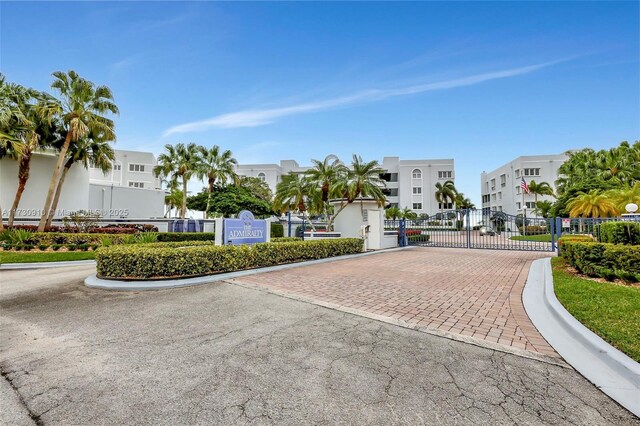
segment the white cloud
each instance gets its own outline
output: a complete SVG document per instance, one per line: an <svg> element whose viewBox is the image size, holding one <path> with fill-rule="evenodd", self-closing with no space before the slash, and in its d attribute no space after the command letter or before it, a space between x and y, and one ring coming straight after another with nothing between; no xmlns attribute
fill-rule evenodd
<svg viewBox="0 0 640 426"><path fill-rule="evenodd" d="M164 132L164 136L180 133L187 133L204 131L213 128L233 128L262 126L273 122L277 119L288 116L332 109L357 104L379 101L387 98L418 94L438 90L443 90L473 85L488 81L512 77L531 73L546 67L568 60L568 58L556 61L486 73L450 80L389 89L373 89L347 96L283 107L263 109L251 109L218 115L208 119L181 124L171 127Z"/></svg>

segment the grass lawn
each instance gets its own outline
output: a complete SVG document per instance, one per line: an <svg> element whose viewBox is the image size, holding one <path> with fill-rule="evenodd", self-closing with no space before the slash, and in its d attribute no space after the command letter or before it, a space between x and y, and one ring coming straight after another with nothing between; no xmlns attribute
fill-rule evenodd
<svg viewBox="0 0 640 426"><path fill-rule="evenodd" d="M561 258L553 258L552 263L555 292L558 299L571 314L588 328L618 349L628 355L633 359L640 362L640 287L634 287L618 285L613 283L599 282L578 277L567 270L565 261Z"/></svg>
<svg viewBox="0 0 640 426"><path fill-rule="evenodd" d="M524 241L546 242L551 242L551 235L549 234L541 234L539 235L515 236L510 237L511 240Z"/></svg>
<svg viewBox="0 0 640 426"><path fill-rule="evenodd" d="M38 252L20 251L18 252L0 252L0 264L9 263L25 263L42 262L65 261L70 261L94 259L95 255L93 251L62 252Z"/></svg>

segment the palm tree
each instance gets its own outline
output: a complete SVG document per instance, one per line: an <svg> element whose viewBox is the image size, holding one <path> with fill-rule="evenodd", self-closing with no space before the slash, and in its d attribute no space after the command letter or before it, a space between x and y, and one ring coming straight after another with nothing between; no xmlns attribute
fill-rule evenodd
<svg viewBox="0 0 640 426"><path fill-rule="evenodd" d="M475 207L474 203L461 192L457 192L455 196L455 205L457 209L475 209Z"/></svg>
<svg viewBox="0 0 640 426"><path fill-rule="evenodd" d="M401 218L401 212L399 208L394 206L395 207L390 207L385 211L385 215L387 219L392 220L397 220L400 216Z"/></svg>
<svg viewBox="0 0 640 426"><path fill-rule="evenodd" d="M176 208L182 204L183 196L183 192L175 185L169 188L169 194L165 195L165 205L167 206L167 210L164 216L171 218L171 211ZM172 181L176 184L178 182Z"/></svg>
<svg viewBox="0 0 640 426"><path fill-rule="evenodd" d="M386 183L380 176L386 171L380 167L378 162L374 160L366 163L360 156L354 154L352 161L351 168L339 176L339 180L336 183L333 192L336 196L341 197L341 205L328 221L327 229L331 229L335 219L346 206L352 203L357 199L363 197L368 197L373 198L380 207L384 206L386 202L386 198L382 190L386 187Z"/></svg>
<svg viewBox="0 0 640 426"><path fill-rule="evenodd" d="M230 150L221 151L219 146L215 145L208 149L204 147L199 147L200 154L199 161L196 170L196 174L201 181L206 178L208 187L207 186L208 193L206 206L204 216L206 219L215 183L218 181L223 183L229 180L234 180L236 174L234 168L237 164L237 160L233 156Z"/></svg>
<svg viewBox="0 0 640 426"><path fill-rule="evenodd" d="M624 189L614 190L607 191L605 194L616 206L620 212L625 212L627 204L633 203L640 206L640 181L635 183L632 187Z"/></svg>
<svg viewBox="0 0 640 426"><path fill-rule="evenodd" d="M440 204L440 209L442 214L444 211L444 206L450 202L454 202L456 197L457 191L454 182L450 180L448 180L443 183L437 182L435 185L436 189L435 193L435 197L436 201ZM441 215L444 216L444 214Z"/></svg>
<svg viewBox="0 0 640 426"><path fill-rule="evenodd" d="M169 144L165 144L165 152L159 155L157 161L158 165L154 167L153 172L155 176L168 179L172 181L180 181L182 185L182 199L180 216L183 220L186 216L187 187L189 179L197 172L200 161L201 151L197 144L192 143L186 144L179 143L174 146Z"/></svg>
<svg viewBox="0 0 640 426"><path fill-rule="evenodd" d="M89 134L99 135L100 139L106 142L115 140L114 122L104 115L108 113L117 114L119 110L113 101L112 91L107 86L96 86L91 82L80 77L75 71L71 70L67 73L59 71L53 73L54 79L51 87L59 91L61 99L57 100L51 99L41 110L41 115L49 121L56 116L61 117L66 135L58 155L58 159L52 175L38 228L38 231L43 232L48 217L52 213L51 206L54 195L64 164L68 150L72 142L78 141Z"/></svg>
<svg viewBox="0 0 640 426"><path fill-rule="evenodd" d="M544 201L540 201L536 202L536 206L535 213L538 214L544 218L548 218L552 208L553 208L553 204L552 202L547 200L542 200Z"/></svg>
<svg viewBox="0 0 640 426"><path fill-rule="evenodd" d="M320 187L321 191L321 200L323 204L323 208L322 210L325 216L328 217L328 202L331 195L331 191L339 180L342 179L348 175L348 170L336 155L329 155L322 161L312 159L311 161L313 165L309 170L305 172L305 175L309 181Z"/></svg>
<svg viewBox="0 0 640 426"><path fill-rule="evenodd" d="M537 204L538 200L538 195L543 196L545 195L554 196L553 189L549 183L543 181L538 183L534 180L531 180L529 184L529 189L530 193L534 195L534 203Z"/></svg>
<svg viewBox="0 0 640 426"><path fill-rule="evenodd" d="M289 174L282 176L282 180L276 185L276 193L273 205L275 210L283 213L287 211L296 210L302 214L304 219L306 217L315 232L315 228L308 216L309 205L313 203L313 198L318 199L319 192L313 183L296 173L290 172Z"/></svg>
<svg viewBox="0 0 640 426"><path fill-rule="evenodd" d="M603 194L595 190L593 190L588 193L582 193L567 204L567 208L569 212L570 217L591 217L595 218L602 217L609 217L618 215L619 211L613 201Z"/></svg>
<svg viewBox="0 0 640 426"><path fill-rule="evenodd" d="M56 210L65 180L68 172L75 163L80 164L86 169L90 166L101 170L105 174L111 171L115 157L115 152L108 142L93 137L92 134L71 144L67 153L67 159L64 165L51 207L52 212ZM46 226L50 226L55 214L50 214L47 219Z"/></svg>

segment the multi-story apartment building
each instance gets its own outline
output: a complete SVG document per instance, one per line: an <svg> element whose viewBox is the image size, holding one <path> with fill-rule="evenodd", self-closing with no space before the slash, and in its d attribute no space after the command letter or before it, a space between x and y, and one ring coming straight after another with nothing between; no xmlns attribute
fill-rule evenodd
<svg viewBox="0 0 640 426"><path fill-rule="evenodd" d="M545 182L549 183L555 192L555 182L558 178L558 169L568 158L566 153L555 155L521 156L490 172L482 172L481 177L481 185L482 207L484 211L502 211L511 215L524 214L525 208L527 215L534 215L535 203L533 194L524 194L520 184L523 177L528 185L533 179L536 183ZM538 201L547 200L553 201L553 196L538 196Z"/></svg>
<svg viewBox="0 0 640 426"><path fill-rule="evenodd" d="M435 199L435 183L450 180L455 181L454 159L402 160L397 157L384 157L381 165L385 172L381 177L387 182L384 190L389 205L401 208L407 207L417 213L425 213L432 214L438 212L441 207ZM282 176L292 172L297 173L303 173L310 167L300 166L295 160L283 160L278 164L256 164L238 165L235 170L239 175L255 177L260 179L267 183L271 190L275 192L276 187ZM453 208L453 204L449 203L442 208Z"/></svg>
<svg viewBox="0 0 640 426"><path fill-rule="evenodd" d="M156 161L152 153L119 150L115 150L116 158L111 172L105 175L101 170L92 168L87 170L80 163L72 166L65 181L56 212L56 217L60 218L73 211L82 210L99 211L103 218L149 218L164 217L164 192L161 188L159 179L154 177L152 171ZM30 175L16 213L16 217L31 220L40 216L58 154L53 151L36 152L32 157ZM5 218L13 202L18 182L18 162L3 157L0 161L0 201Z"/></svg>

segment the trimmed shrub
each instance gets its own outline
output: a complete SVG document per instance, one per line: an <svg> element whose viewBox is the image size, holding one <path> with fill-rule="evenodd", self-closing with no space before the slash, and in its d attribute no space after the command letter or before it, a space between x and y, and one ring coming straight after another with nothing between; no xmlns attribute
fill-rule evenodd
<svg viewBox="0 0 640 426"><path fill-rule="evenodd" d="M277 238L271 238L270 242L275 243L291 242L296 241L302 241L302 239L297 237L279 237Z"/></svg>
<svg viewBox="0 0 640 426"><path fill-rule="evenodd" d="M549 233L548 229L546 226L536 225L529 225L525 227L521 226L518 226L518 230L522 236L526 231L526 235L536 235L545 234Z"/></svg>
<svg viewBox="0 0 640 426"><path fill-rule="evenodd" d="M580 272L586 275L596 277L600 277L610 280L616 277L630 282L640 281L640 246L591 242L587 243L583 242L565 241L562 248L561 255L574 267Z"/></svg>
<svg viewBox="0 0 640 426"><path fill-rule="evenodd" d="M558 245L562 246L565 242L595 242L594 238L590 235L582 234L569 234L571 235L566 235L561 237L558 241Z"/></svg>
<svg viewBox="0 0 640 426"><path fill-rule="evenodd" d="M640 223L630 222L613 221L611 222L606 222L599 225L599 238L602 243L640 245Z"/></svg>
<svg viewBox="0 0 640 426"><path fill-rule="evenodd" d="M59 244L63 245L68 244L100 244L101 240L107 235L103 234L77 233L42 232L41 233L35 232L37 233L30 233L28 240L30 244L38 245L43 244L50 245L55 244ZM123 241L124 235L108 235L114 244L121 244Z"/></svg>
<svg viewBox="0 0 640 426"><path fill-rule="evenodd" d="M216 246L212 244L176 243L164 244L160 243L140 245L125 245L99 248L96 252L97 270L99 276L105 278L143 279L177 277L190 277L242 270L357 253L363 252L363 240L355 238L343 238L339 239L288 242L278 243L263 243L252 245L230 246Z"/></svg>
<svg viewBox="0 0 640 426"><path fill-rule="evenodd" d="M215 233L209 232L170 232L164 233L158 233L157 240L159 242L168 242L191 241L213 241L215 238Z"/></svg>
<svg viewBox="0 0 640 426"><path fill-rule="evenodd" d="M419 235L409 235L407 236L407 240L410 242L428 242L430 239L430 235L426 234L421 234Z"/></svg>
<svg viewBox="0 0 640 426"><path fill-rule="evenodd" d="M275 222L271 222L270 229L270 236L272 239L275 238L280 238L284 237L284 227L281 223Z"/></svg>

